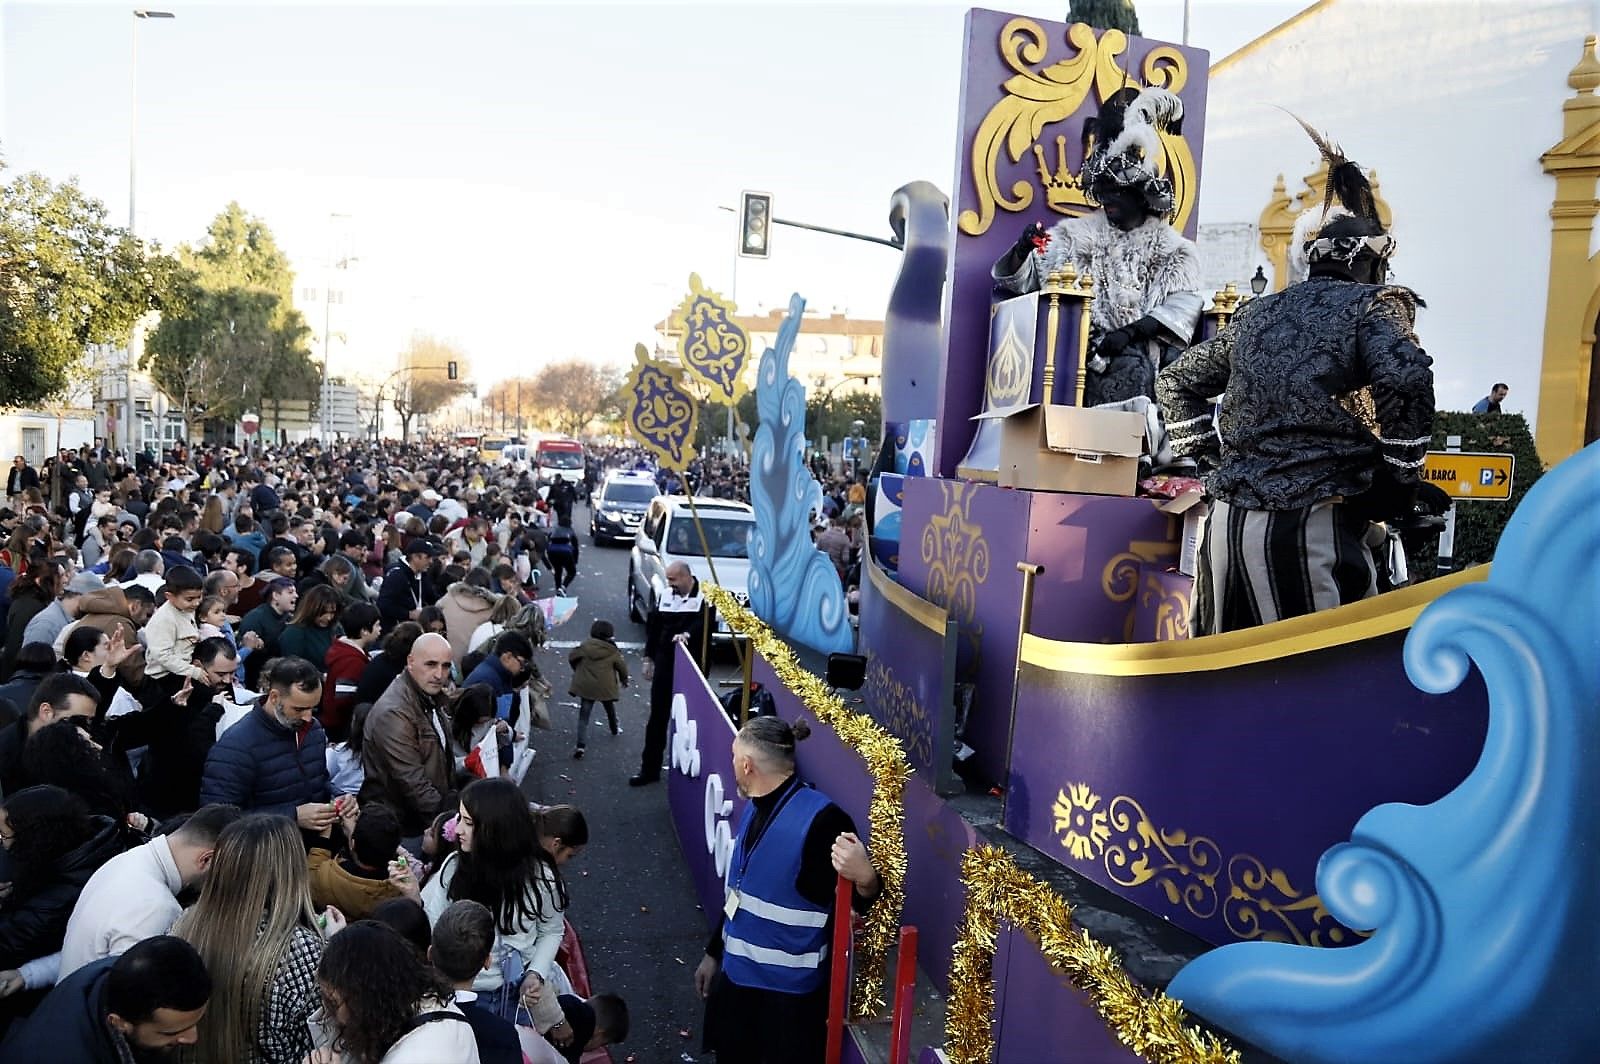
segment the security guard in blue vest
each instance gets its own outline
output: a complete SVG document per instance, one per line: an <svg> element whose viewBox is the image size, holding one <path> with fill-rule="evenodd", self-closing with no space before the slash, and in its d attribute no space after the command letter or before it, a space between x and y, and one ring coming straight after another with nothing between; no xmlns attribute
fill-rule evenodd
<svg viewBox="0 0 1600 1064"><path fill-rule="evenodd" d="M824 1059L833 896L837 874L853 882L856 909L867 909L881 892L881 882L847 813L795 775L795 744L810 733L804 720L790 724L775 716L753 717L733 741L734 776L739 793L750 800L743 814L727 874L723 919L695 973L696 989L706 1001L705 1050L717 1053L718 1064L813 1064Z"/></svg>

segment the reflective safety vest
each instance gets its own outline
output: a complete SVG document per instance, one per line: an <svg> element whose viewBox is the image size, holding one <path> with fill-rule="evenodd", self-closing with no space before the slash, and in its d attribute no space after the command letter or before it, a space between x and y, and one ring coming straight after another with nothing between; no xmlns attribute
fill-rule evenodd
<svg viewBox="0 0 1600 1064"><path fill-rule="evenodd" d="M726 878L725 904L738 903L730 918L725 911L723 972L738 986L798 994L814 991L826 981L829 911L802 896L796 888L805 838L816 816L831 803L827 797L802 782L784 798L751 852L746 850L749 828L756 812L753 801L745 809Z"/></svg>

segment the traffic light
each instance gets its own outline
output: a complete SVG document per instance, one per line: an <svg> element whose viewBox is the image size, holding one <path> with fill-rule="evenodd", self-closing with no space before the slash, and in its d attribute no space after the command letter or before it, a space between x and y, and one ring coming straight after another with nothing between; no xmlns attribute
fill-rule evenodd
<svg viewBox="0 0 1600 1064"><path fill-rule="evenodd" d="M738 254L745 257L768 258L770 254L770 234L772 226L772 195L765 193L744 191L741 200L741 228Z"/></svg>

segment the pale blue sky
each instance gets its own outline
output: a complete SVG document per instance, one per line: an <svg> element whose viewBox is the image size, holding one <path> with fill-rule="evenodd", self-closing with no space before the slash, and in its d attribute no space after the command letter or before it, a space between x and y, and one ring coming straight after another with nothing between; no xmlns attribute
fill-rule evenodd
<svg viewBox="0 0 1600 1064"><path fill-rule="evenodd" d="M717 211L748 187L773 192L778 215L885 235L888 194L902 182L925 177L948 191L953 175L963 4L830 5L724 4L422 6L166 2L179 18L141 24L139 47L139 232L168 244L200 238L207 221L232 198L266 219L301 272L300 286L318 285L335 243L359 258L342 282L348 302L333 308L333 328L349 335L348 349L334 343L334 366L387 367L414 328L461 342L484 381L528 371L542 361L572 355L622 362L681 291L691 269L726 294L733 269L733 216ZM128 195L131 5L0 4L0 149L10 167L79 180L124 225ZM741 261L737 293L742 310L780 305L796 290L814 307L880 316L898 261L890 249L779 228L770 262ZM1299 10L1280 0L1193 0L1192 42L1217 59ZM1141 0L1145 36L1178 40L1182 4ZM1016 4L1018 14L1062 18L1063 2ZM306 310L320 332L321 304Z"/></svg>

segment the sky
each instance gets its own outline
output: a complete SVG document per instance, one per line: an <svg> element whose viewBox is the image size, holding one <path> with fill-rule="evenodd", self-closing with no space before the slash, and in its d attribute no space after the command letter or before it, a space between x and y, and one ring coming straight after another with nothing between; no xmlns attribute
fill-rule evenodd
<svg viewBox="0 0 1600 1064"><path fill-rule="evenodd" d="M773 235L771 260L735 260L735 206L742 188L771 192L776 216L885 236L890 193L908 180L927 179L949 192L954 172L964 4L497 4L488 6L160 1L174 20L135 20L131 8L81 3L0 3L0 152L9 168L78 180L120 226L128 222L130 127L137 97L137 232L166 246L202 239L207 223L232 199L267 223L297 269L296 292L333 281L344 302L302 306L316 334L330 328L333 372L382 377L415 331L458 343L482 385L570 356L622 364L685 291L691 271L751 312L783 305L798 291L815 310L881 318L899 261L891 248L780 227ZM1191 0L1191 42L1218 59L1291 16L1304 5L1278 0ZM1183 3L1138 0L1144 36L1180 41ZM1065 17L1065 3L1015 5L1016 13L1049 20Z"/></svg>

